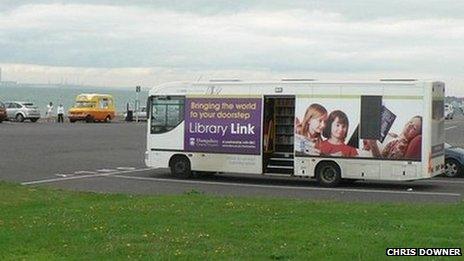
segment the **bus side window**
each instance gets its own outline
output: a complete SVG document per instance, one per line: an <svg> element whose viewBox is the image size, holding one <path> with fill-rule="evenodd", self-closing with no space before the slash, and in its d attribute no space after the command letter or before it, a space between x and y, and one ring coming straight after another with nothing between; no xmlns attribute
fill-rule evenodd
<svg viewBox="0 0 464 261"><path fill-rule="evenodd" d="M433 100L432 103L432 116L433 120L440 120L444 118L444 109L445 105L443 100Z"/></svg>
<svg viewBox="0 0 464 261"><path fill-rule="evenodd" d="M165 131L166 121L166 105L154 104L153 107L152 111L151 124L151 132L154 133L161 133Z"/></svg>
<svg viewBox="0 0 464 261"><path fill-rule="evenodd" d="M100 108L103 109L107 109L109 107L109 103L110 103L109 99L105 98L104 98L100 100Z"/></svg>
<svg viewBox="0 0 464 261"><path fill-rule="evenodd" d="M172 96L168 97L154 97L151 99L152 103L150 111L151 113L151 133L155 134L167 132L173 129L179 125L184 119L184 97L177 97Z"/></svg>

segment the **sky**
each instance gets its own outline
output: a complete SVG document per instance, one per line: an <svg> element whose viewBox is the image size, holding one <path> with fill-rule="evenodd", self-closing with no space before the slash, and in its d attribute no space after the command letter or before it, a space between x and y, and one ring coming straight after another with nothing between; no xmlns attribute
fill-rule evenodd
<svg viewBox="0 0 464 261"><path fill-rule="evenodd" d="M64 83L111 87L152 86L165 82L183 80L192 81L214 79L277 80L284 78L307 78L323 80L377 80L383 78L409 78L445 81L448 95L464 96L464 1L441 0L339 1L291 1L263 0L233 1L205 0L192 1L118 0L0 0L0 64L3 79L25 83Z"/></svg>

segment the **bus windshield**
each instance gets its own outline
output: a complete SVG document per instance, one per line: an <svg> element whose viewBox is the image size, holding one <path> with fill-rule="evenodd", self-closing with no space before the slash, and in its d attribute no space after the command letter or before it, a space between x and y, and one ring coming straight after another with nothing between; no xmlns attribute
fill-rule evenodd
<svg viewBox="0 0 464 261"><path fill-rule="evenodd" d="M75 106L77 108L94 108L96 104L95 102L81 101L76 101Z"/></svg>
<svg viewBox="0 0 464 261"><path fill-rule="evenodd" d="M153 97L151 101L152 108L150 109L151 113L151 133L154 134L167 132L173 129L178 125L184 120L184 97L174 96L167 97Z"/></svg>

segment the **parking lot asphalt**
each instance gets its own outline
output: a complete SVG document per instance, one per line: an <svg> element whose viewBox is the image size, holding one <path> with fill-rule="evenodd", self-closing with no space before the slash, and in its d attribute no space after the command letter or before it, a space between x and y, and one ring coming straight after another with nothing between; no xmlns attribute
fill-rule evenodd
<svg viewBox="0 0 464 261"><path fill-rule="evenodd" d="M99 192L139 194L179 194L187 192L203 193L213 195L228 196L284 197L306 199L372 202L431 202L452 203L462 201L462 194L464 190L464 178L453 179L438 177L433 179L408 182L383 182L361 181L335 188L321 188L311 179L227 173L223 175L201 175L189 180L172 178L167 170L154 170L146 168L143 161L145 148L146 123L74 124L4 122L0 124L1 147L0 152L0 179L19 183L30 186L49 186L73 190ZM458 115L452 120L447 120L445 124L446 139L448 143L464 147L464 115Z"/></svg>
<svg viewBox="0 0 464 261"><path fill-rule="evenodd" d="M104 169L110 167L144 167L145 133L146 129L145 124L123 123L98 124L72 123L59 124L55 123L32 123L2 122L0 126L1 147L0 152L0 175L2 180L15 181L21 182L31 180L47 178L60 173L74 173L75 171Z"/></svg>
<svg viewBox="0 0 464 261"><path fill-rule="evenodd" d="M457 112L454 117L453 119L447 120L445 122L445 138L446 142L450 144L455 146L464 147L464 115L459 112Z"/></svg>

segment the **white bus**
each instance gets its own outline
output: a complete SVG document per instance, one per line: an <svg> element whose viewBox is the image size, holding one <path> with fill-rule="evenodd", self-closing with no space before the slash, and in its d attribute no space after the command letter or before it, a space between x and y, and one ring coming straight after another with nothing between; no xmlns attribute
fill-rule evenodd
<svg viewBox="0 0 464 261"><path fill-rule="evenodd" d="M209 172L263 174L276 174L316 178L322 186L337 186L343 179L400 181L430 178L442 173L444 168L444 84L440 82L409 81L347 82L323 82L308 80L288 79L272 82L212 81L208 82L180 82L163 84L154 88L149 92L147 146L145 157L146 165L153 168L169 168L173 175L185 178L191 177L192 172Z"/></svg>

